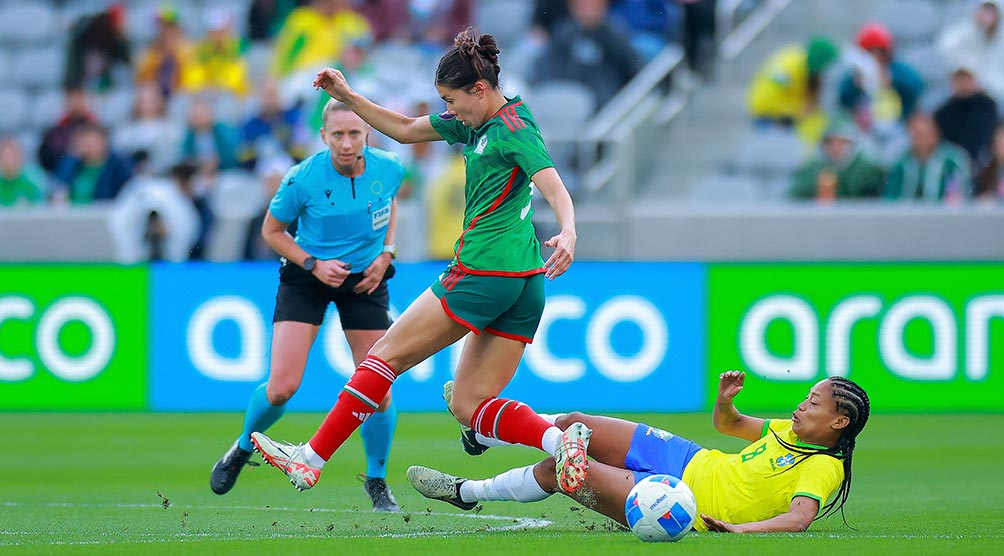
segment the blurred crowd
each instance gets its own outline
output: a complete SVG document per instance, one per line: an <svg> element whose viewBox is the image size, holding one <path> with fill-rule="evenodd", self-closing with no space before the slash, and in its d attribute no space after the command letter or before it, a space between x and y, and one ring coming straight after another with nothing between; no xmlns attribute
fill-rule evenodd
<svg viewBox="0 0 1004 556"><path fill-rule="evenodd" d="M667 44L681 43L694 70L706 68L712 56L715 0L218 0L207 2L82 2L53 0L30 7L7 9L0 17L31 19L62 13L60 52L49 57L61 61L62 97L47 96L54 83L29 83L22 90L1 91L26 96L25 105L37 102L32 119L53 115L33 130L16 120L0 121L0 208L44 204L74 206L113 202L124 211L135 260L204 258L220 213L250 215L244 254L248 259L274 256L258 239L257 228L267 203L289 166L323 147L318 132L325 96L311 89L312 75L328 64L344 71L353 87L374 100L401 112L418 115L443 108L433 85L436 61L458 32L470 24L497 35L502 46L503 86L507 94L532 95L533 88L550 82L571 83L591 99L591 111L603 105ZM459 153L441 143L402 146L373 133L370 143L397 152L408 168L400 197L428 205L427 220L444 230L429 229L431 256L446 257L460 228L459 210L463 205L463 168ZM536 107L536 111L561 113L561 104Z"/></svg>
<svg viewBox="0 0 1004 556"><path fill-rule="evenodd" d="M879 198L937 203L1004 202L1004 129L999 102L1004 100L1004 16L1000 0L977 1L958 11L958 20L932 26L933 36L899 37L887 26L877 23L863 24L851 45L842 46L827 36L815 36L803 44L790 45L773 53L759 68L748 91L749 110L758 134L780 145L787 136L792 149L801 147L807 156L783 184L787 197L828 202L841 199ZM910 12L900 16L909 21Z"/></svg>

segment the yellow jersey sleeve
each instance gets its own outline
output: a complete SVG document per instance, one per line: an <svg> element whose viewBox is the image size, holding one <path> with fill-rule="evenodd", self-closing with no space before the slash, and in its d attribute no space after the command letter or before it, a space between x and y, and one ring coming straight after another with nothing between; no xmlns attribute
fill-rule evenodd
<svg viewBox="0 0 1004 556"><path fill-rule="evenodd" d="M821 508L837 493L844 476L842 463L835 458L828 456L813 456L798 465L805 467L799 475L792 497L804 496L815 499Z"/></svg>

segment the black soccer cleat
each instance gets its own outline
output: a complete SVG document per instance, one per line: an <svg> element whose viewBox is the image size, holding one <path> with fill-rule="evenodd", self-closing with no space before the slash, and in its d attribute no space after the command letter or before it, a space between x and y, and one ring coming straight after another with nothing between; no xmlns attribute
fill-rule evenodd
<svg viewBox="0 0 1004 556"><path fill-rule="evenodd" d="M467 455L476 456L483 454L489 447L477 441L476 432L469 427L458 423L461 431L461 436L462 446ZM456 417L452 408L452 400L454 388L454 381L445 382L443 397L449 412Z"/></svg>
<svg viewBox="0 0 1004 556"><path fill-rule="evenodd" d="M249 460L253 452L242 450L236 442L228 451L215 465L212 471L210 479L210 484L211 488L216 494L221 495L225 494L233 488L240 473L245 465L257 466L258 464Z"/></svg>
<svg viewBox="0 0 1004 556"><path fill-rule="evenodd" d="M379 512L390 513L399 512L400 508L386 482L384 478L366 478L364 485L364 489L371 500L373 505L373 512Z"/></svg>

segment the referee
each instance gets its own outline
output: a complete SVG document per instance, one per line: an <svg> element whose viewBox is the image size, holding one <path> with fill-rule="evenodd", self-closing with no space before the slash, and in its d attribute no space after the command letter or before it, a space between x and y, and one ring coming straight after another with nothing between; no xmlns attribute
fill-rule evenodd
<svg viewBox="0 0 1004 556"><path fill-rule="evenodd" d="M396 197L405 169L395 154L367 146L369 125L338 101L330 100L323 110L321 136L328 149L318 152L290 169L270 204L261 232L266 243L282 256L274 318L269 379L252 394L240 437L213 469L210 482L212 490L221 495L230 491L254 450L249 434L267 430L283 415L286 403L300 387L310 347L316 338L329 303L334 302L356 366L362 363L371 347L390 328L388 281L394 274L396 210ZM393 512L400 510L386 483L386 467L397 417L389 391L377 410L360 428L367 459L365 490L372 500L374 511ZM287 231L289 224L299 220L295 240Z"/></svg>

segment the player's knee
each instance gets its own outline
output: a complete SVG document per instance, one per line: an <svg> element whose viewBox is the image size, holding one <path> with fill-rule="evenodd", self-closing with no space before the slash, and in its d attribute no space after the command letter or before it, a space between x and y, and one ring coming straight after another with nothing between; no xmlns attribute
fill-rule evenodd
<svg viewBox="0 0 1004 556"><path fill-rule="evenodd" d="M270 382L266 391L267 398L270 404L276 406L283 405L287 403L297 391L299 384L290 382L277 382L275 383Z"/></svg>
<svg viewBox="0 0 1004 556"><path fill-rule="evenodd" d="M584 423L588 425L589 415L579 412L571 412L559 416L555 421L555 425L562 430L564 430L573 423L580 422Z"/></svg>
<svg viewBox="0 0 1004 556"><path fill-rule="evenodd" d="M392 402L392 396L391 391L388 391L384 398L378 407L376 412L386 412L390 406Z"/></svg>
<svg viewBox="0 0 1004 556"><path fill-rule="evenodd" d="M451 405L451 408L457 421L464 426L470 427L472 422L473 413L481 403L469 404L471 403L464 403L454 398Z"/></svg>

